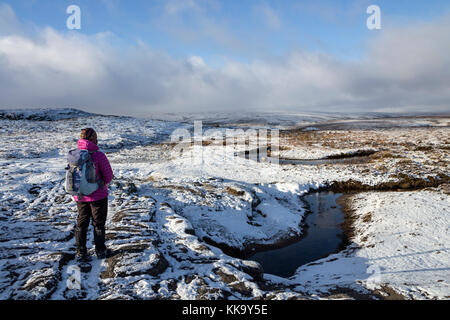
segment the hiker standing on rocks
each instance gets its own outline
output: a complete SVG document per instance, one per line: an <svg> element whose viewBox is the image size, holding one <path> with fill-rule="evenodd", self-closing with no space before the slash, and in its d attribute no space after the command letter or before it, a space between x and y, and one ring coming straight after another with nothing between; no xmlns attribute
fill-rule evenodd
<svg viewBox="0 0 450 320"><path fill-rule="evenodd" d="M98 189L88 196L74 196L77 206L78 211L77 224L75 232L76 242L76 255L79 260L88 259L86 244L88 228L91 218L94 229L94 237L95 249L97 257L101 259L105 258L112 253L105 247L105 229L108 207L108 184L113 180L113 172L109 162L105 154L99 151L97 134L93 128L82 129L78 146L78 150L87 150L91 156L92 161L95 167L96 178L100 181Z"/></svg>

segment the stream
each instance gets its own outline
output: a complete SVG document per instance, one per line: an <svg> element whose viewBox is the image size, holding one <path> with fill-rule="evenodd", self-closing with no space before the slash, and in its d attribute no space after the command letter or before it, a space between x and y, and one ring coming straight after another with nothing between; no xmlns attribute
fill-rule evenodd
<svg viewBox="0 0 450 320"><path fill-rule="evenodd" d="M257 252L248 258L258 262L262 265L265 273L272 274L283 277L291 277L299 267L337 252L341 249L345 239L343 230L341 225L344 220L344 213L337 201L342 195L331 192L317 192L306 195L302 199L307 203L310 212L306 214L303 238L295 243L281 248Z"/></svg>
<svg viewBox="0 0 450 320"><path fill-rule="evenodd" d="M369 155L376 153L368 151L367 154L361 155L358 153L354 154L344 155L340 157L316 159L297 159L279 158L277 162L281 165L313 165L336 164L356 164L365 163L370 160ZM235 155L246 159L255 161L260 162L265 162L267 158L267 151L263 149L257 149L249 151L236 152ZM249 155L252 154L252 156Z"/></svg>

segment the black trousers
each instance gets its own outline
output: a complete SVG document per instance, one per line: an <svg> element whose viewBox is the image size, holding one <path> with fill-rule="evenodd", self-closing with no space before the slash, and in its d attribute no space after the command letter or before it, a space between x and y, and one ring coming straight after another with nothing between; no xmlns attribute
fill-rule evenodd
<svg viewBox="0 0 450 320"><path fill-rule="evenodd" d="M105 229L108 207L108 198L107 198L93 202L77 202L78 213L77 224L75 231L76 245L78 251L85 252L87 251L86 244L87 238L87 234L91 218L92 218L92 224L94 228L94 235L95 251L102 251L106 250L105 241Z"/></svg>

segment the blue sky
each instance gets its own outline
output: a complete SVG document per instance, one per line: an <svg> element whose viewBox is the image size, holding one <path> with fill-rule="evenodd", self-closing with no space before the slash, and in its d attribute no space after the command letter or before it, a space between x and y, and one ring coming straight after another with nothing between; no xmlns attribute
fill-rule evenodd
<svg viewBox="0 0 450 320"><path fill-rule="evenodd" d="M176 57L195 55L202 56L208 63L219 62L224 58L231 58L244 61L275 55L282 55L292 50L304 50L325 52L346 59L359 58L366 43L379 32L384 32L394 25L406 25L419 21L430 21L449 12L450 2L445 0L370 0L366 1L338 0L316 1L312 0L292 1L287 0L271 1L247 0L203 1L193 4L188 0L174 1L156 0L25 0L23 1L2 1L12 7L19 20L39 26L49 26L62 32L66 31L66 8L73 3L81 7L82 13L82 30L76 31L85 34L95 34L101 32L111 32L118 37L124 46L140 41L157 50L161 50ZM381 7L383 31L371 31L366 28L366 8L371 4L376 4ZM168 14L170 7L174 13ZM208 28L214 29L208 33Z"/></svg>
<svg viewBox="0 0 450 320"><path fill-rule="evenodd" d="M0 0L0 108L39 107L75 107L101 113L144 115L150 112L181 112L259 110L328 111L437 112L450 111L450 2L446 0L343 0L339 1L287 0L60 0L26 0L20 1ZM81 8L82 30L67 30L67 7L74 4ZM370 30L366 27L367 7L374 4L381 8L381 30Z"/></svg>

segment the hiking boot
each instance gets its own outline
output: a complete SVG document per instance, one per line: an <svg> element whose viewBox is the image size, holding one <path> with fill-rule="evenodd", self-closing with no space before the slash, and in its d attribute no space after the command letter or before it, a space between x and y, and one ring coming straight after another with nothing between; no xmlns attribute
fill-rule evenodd
<svg viewBox="0 0 450 320"><path fill-rule="evenodd" d="M87 262L91 261L91 257L90 256L87 252L88 251L81 250L77 250L76 255L76 260L80 262Z"/></svg>
<svg viewBox="0 0 450 320"><path fill-rule="evenodd" d="M105 259L110 257L114 254L113 253L110 249L104 249L106 250L96 251L96 255L98 259Z"/></svg>

